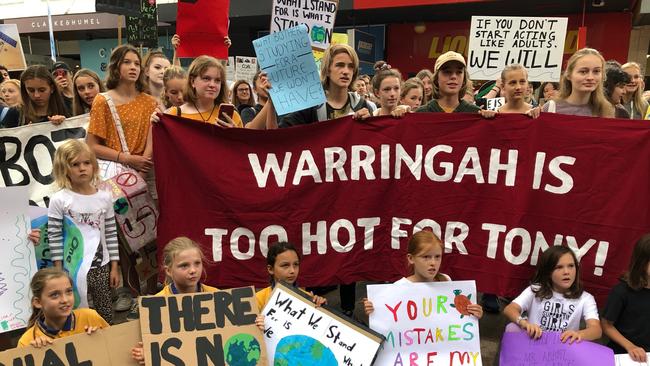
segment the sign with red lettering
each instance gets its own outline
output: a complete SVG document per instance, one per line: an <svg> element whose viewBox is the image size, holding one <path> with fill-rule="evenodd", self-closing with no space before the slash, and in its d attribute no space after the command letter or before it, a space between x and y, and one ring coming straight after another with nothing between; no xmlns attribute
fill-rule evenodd
<svg viewBox="0 0 650 366"><path fill-rule="evenodd" d="M181 43L177 51L179 57L197 57L201 55L207 55L224 60L228 58L228 48L224 43L224 37L228 35L229 15L229 0L180 0L178 3L177 20L177 32L181 39Z"/></svg>
<svg viewBox="0 0 650 366"><path fill-rule="evenodd" d="M287 240L298 246L301 257L300 286L317 286L365 280L392 281L406 274L406 245L413 232L428 227L446 243L441 270L456 280L475 279L479 291L515 297L529 282L540 253L553 244L571 247L580 259L582 278L589 292L602 299L626 268L634 241L650 229L649 187L650 131L645 122L545 114L534 121L523 115L503 114L492 120L481 119L477 114L412 113L397 121L389 117L360 122L345 118L305 126L264 132L221 128L167 115L153 128L155 143L169 148L154 150L161 216L158 227L159 246L182 234L199 241L214 264L206 264L209 284L222 287L253 284L260 287L267 285L265 255L274 242Z"/></svg>

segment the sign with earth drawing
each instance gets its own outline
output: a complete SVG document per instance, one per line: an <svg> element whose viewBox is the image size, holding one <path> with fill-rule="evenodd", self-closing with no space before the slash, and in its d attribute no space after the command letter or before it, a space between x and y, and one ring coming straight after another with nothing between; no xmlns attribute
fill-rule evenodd
<svg viewBox="0 0 650 366"><path fill-rule="evenodd" d="M474 281L446 281L444 282L385 284L368 286L368 299L372 302L374 310L370 315L369 322L371 328L383 335L386 339L375 363L379 366L392 365L469 365L478 366L482 365L480 350L479 330L478 319L467 312L467 306L476 302L476 290Z"/></svg>
<svg viewBox="0 0 650 366"><path fill-rule="evenodd" d="M268 303L263 309L264 321L264 339L268 352L272 357L269 364L276 365L345 365L364 366L371 365L383 339L381 335L357 323L352 322L344 316L333 312L324 307L317 307L306 294L295 288L277 284Z"/></svg>
<svg viewBox="0 0 650 366"><path fill-rule="evenodd" d="M332 39L333 30L336 14L338 7L338 0L324 0L298 1L273 0L273 5L270 32L275 33L302 24L306 25L312 48L319 50L325 50L329 45Z"/></svg>
<svg viewBox="0 0 650 366"><path fill-rule="evenodd" d="M261 332L254 323L258 313L253 286L205 293L165 296L148 296L139 298L140 319L146 366L175 365L218 365L243 366L268 365L265 346Z"/></svg>

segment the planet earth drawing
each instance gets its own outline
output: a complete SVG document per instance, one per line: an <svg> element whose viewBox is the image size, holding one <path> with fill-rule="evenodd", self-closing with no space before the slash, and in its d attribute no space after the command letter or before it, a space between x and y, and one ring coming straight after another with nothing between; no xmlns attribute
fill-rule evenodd
<svg viewBox="0 0 650 366"><path fill-rule="evenodd" d="M224 354L226 363L231 366L255 366L261 358L261 348L259 343L256 338L249 334L240 333L234 335L227 340L224 346Z"/></svg>
<svg viewBox="0 0 650 366"><path fill-rule="evenodd" d="M337 366L338 363L332 351L317 340L308 336L302 335L293 335L282 338L276 347L274 358L274 366Z"/></svg>

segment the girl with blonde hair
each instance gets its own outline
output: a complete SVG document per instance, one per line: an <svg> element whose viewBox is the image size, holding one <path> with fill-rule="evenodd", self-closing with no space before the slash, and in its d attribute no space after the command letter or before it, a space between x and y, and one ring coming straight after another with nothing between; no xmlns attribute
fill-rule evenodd
<svg viewBox="0 0 650 366"><path fill-rule="evenodd" d="M639 64L635 62L628 62L620 67L630 76L631 80L626 86L626 92L623 98L623 105L630 115L630 119L643 119L648 108L648 104L643 97L643 75L641 75L641 68Z"/></svg>

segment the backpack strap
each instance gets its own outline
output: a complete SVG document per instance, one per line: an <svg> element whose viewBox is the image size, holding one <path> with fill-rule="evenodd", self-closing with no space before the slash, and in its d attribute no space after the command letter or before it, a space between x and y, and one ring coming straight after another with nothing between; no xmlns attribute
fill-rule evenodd
<svg viewBox="0 0 650 366"><path fill-rule="evenodd" d="M112 99L107 92L101 93L101 94L106 100L112 115L114 123L120 142L122 148L122 152L130 153L127 145L126 140L119 115L116 110L116 107Z"/></svg>

